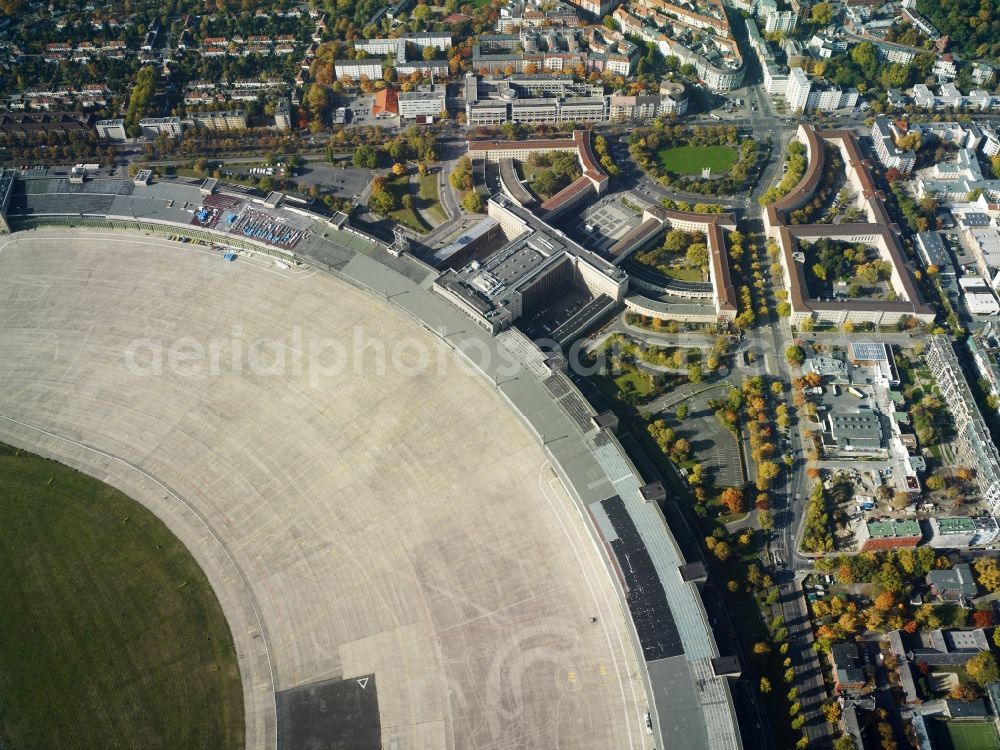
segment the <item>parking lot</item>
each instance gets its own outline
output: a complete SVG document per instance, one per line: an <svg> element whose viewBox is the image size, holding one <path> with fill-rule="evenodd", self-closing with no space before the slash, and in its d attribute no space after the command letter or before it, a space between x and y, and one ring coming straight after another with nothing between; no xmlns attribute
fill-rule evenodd
<svg viewBox="0 0 1000 750"><path fill-rule="evenodd" d="M344 168L322 162L310 162L297 169L296 181L308 186L316 185L322 187L325 192L329 192L343 198L354 198L361 194L371 179L372 171L368 169L359 169L352 166Z"/></svg>

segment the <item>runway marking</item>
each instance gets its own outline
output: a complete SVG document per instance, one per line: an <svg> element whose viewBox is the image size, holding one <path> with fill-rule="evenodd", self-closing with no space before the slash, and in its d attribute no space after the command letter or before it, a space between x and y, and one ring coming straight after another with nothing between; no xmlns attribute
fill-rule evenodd
<svg viewBox="0 0 1000 750"><path fill-rule="evenodd" d="M188 510L193 516L199 520L225 555L230 564L239 576L245 590L248 594L252 591L241 570L236 564L226 547L205 520L190 505L161 482L140 468L121 458L74 440L0 413L0 419L95 454L122 465L151 481ZM252 596L246 597L257 622L257 627L264 649L267 662L270 681L270 691L275 719L277 718L276 696L273 669L270 650L262 625L260 615ZM274 747L277 747L277 721L275 720L274 739ZM269 686L265 683L261 685L266 691Z"/></svg>

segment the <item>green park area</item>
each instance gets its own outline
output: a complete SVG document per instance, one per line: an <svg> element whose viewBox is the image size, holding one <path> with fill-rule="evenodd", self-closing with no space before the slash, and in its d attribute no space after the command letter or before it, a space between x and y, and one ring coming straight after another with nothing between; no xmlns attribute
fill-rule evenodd
<svg viewBox="0 0 1000 750"><path fill-rule="evenodd" d="M690 233L674 228L665 237L663 243L635 255L634 262L658 271L668 277L679 281L690 282L704 282L709 280L708 266L709 256L704 234Z"/></svg>
<svg viewBox="0 0 1000 750"><path fill-rule="evenodd" d="M680 146L670 147L657 151L657 159L665 170L672 173L684 175L700 175L704 168L710 167L713 175L721 175L729 172L737 160L738 154L735 148L723 145L713 145L709 146Z"/></svg>
<svg viewBox="0 0 1000 750"><path fill-rule="evenodd" d="M935 747L939 747L943 750L1000 750L1000 743L997 736L997 731L991 722L959 721L953 721L935 720L930 723Z"/></svg>
<svg viewBox="0 0 1000 750"><path fill-rule="evenodd" d="M411 184L407 175L398 176L392 175L386 180L386 188L394 197L394 208L387 214L394 220L421 234L428 232L430 229L416 208L416 197L411 191ZM409 200L404 199L409 195Z"/></svg>
<svg viewBox="0 0 1000 750"><path fill-rule="evenodd" d="M622 400L635 399L644 400L656 394L657 390L653 379L648 371L644 371L633 367L615 377L602 378L598 381L605 395L614 398L621 394Z"/></svg>
<svg viewBox="0 0 1000 750"><path fill-rule="evenodd" d="M532 153L528 160L521 164L522 174L534 192L544 200L548 199L579 178L582 174L576 156L571 152L558 151L550 153Z"/></svg>
<svg viewBox="0 0 1000 750"><path fill-rule="evenodd" d="M244 745L244 706L238 663L229 627L209 582L187 549L153 514L118 491L62 465L0 444L0 526L4 529L0 557L0 748L213 748L234 750Z"/></svg>
<svg viewBox="0 0 1000 750"><path fill-rule="evenodd" d="M429 173L418 177L420 207L429 213L438 221L443 222L447 220L447 217L440 202L437 174Z"/></svg>

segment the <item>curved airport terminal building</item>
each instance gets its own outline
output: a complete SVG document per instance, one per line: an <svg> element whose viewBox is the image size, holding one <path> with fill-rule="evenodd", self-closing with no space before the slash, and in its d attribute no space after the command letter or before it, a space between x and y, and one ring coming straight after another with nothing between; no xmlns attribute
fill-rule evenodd
<svg viewBox="0 0 1000 750"><path fill-rule="evenodd" d="M499 249L483 261L437 264L353 227L345 214L329 215L288 194L257 195L213 180L191 181L4 170L0 178L0 350L0 440L61 461L117 487L152 510L182 540L205 571L229 621L240 666L248 748L326 747L336 737L358 748L523 748L725 750L741 748L742 683L730 628L690 530L658 478L641 472L619 441L615 416L595 411L570 377L565 359L542 350L516 323L554 283L580 285L594 302L566 324L565 340L610 306L644 304L617 260L590 252L547 222L562 203L534 213L502 190L490 199L483 232L492 231ZM724 216L697 220L713 246L716 315L729 317L732 291L721 238L731 219ZM686 214L653 211L631 242L692 220ZM578 191L601 193L601 170L587 170L589 136Z"/></svg>

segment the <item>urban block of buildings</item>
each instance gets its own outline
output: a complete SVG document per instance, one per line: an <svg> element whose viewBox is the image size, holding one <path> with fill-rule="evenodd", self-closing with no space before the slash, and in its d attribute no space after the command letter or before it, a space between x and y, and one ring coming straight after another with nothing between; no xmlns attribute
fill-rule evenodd
<svg viewBox="0 0 1000 750"><path fill-rule="evenodd" d="M744 83L745 67L740 50L733 37L725 7L719 2L702 2L695 4L682 5L660 0L633 0L615 9L613 17L625 34L655 45L663 56L675 56L684 64L692 64L699 79L710 89L716 91L728 91L739 87Z"/></svg>
<svg viewBox="0 0 1000 750"><path fill-rule="evenodd" d="M493 127L508 122L531 124L592 123L652 118L661 115L680 115L687 111L687 92L682 84L664 80L658 93L645 93L633 95L615 94L605 95L601 85L575 82L571 75L515 75L504 78L480 78L470 71L465 80L466 127Z"/></svg>
<svg viewBox="0 0 1000 750"><path fill-rule="evenodd" d="M908 316L926 322L932 321L937 313L925 303L899 241L898 229L891 221L852 130L816 130L812 125L800 125L795 138L806 146L807 166L800 183L783 197L764 209L765 234L777 243L790 303L792 324L799 325L808 319L840 324L848 321L859 323L893 324ZM814 299L810 296L803 267L804 257L799 249L799 243L812 243L822 237L852 243L863 243L877 250L881 259L891 265L891 285L897 297L893 300L839 299ZM845 167L849 183L856 197L856 206L867 216L867 222L854 224L791 224L787 215L809 203L819 186L825 168L827 144L838 149Z"/></svg>
<svg viewBox="0 0 1000 750"><path fill-rule="evenodd" d="M944 335L932 336L926 350L927 365L953 418L957 437L953 444L957 448L960 461L974 469L976 483L983 500L993 514L1000 512L1000 455L966 380L957 356L950 341Z"/></svg>
<svg viewBox="0 0 1000 750"><path fill-rule="evenodd" d="M572 71L580 67L587 72L610 73L621 76L627 76L634 72L640 56L640 49L621 33L603 26L523 28L516 34L485 34L478 37L473 47L471 63L473 71L483 76Z"/></svg>

